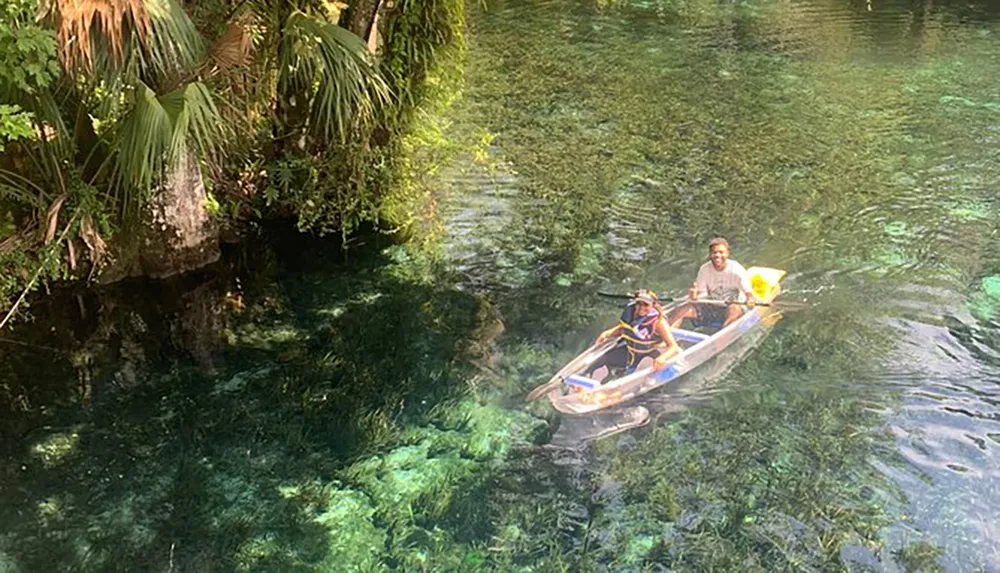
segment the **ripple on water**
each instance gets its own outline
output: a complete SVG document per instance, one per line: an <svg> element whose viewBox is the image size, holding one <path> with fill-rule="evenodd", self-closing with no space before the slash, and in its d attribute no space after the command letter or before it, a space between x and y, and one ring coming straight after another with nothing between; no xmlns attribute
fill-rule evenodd
<svg viewBox="0 0 1000 573"><path fill-rule="evenodd" d="M933 530L947 532L947 538L961 539L982 547L975 553L981 556L999 554L1000 542L996 537L982 537L995 531L995 521L990 513L982 511L982 505L997 495L997 481L1000 476L1000 446L989 437L1000 430L1000 385L1000 372L994 365L983 363L941 320L936 324L899 319L895 324L900 340L897 354L887 361L884 369L886 380L909 387L900 408L889 417L889 426L897 439L899 453L921 476L920 480L901 479L897 471L890 472L902 483L911 500L911 510L920 523ZM976 559L966 565L977 565Z"/></svg>

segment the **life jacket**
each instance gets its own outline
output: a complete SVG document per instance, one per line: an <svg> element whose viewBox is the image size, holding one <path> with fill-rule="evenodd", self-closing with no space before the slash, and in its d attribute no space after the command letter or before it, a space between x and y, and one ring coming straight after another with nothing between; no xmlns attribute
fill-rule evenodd
<svg viewBox="0 0 1000 573"><path fill-rule="evenodd" d="M666 340L656 331L655 326L661 316L658 310L653 306L645 316L639 316L635 311L634 302L626 306L621 318L621 324L623 328L622 337L626 342L629 353L632 357L644 355L667 348Z"/></svg>

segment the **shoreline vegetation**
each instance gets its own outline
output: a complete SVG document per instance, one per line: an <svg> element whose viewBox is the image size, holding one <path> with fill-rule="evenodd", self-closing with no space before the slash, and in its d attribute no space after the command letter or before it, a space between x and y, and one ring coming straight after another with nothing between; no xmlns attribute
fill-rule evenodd
<svg viewBox="0 0 1000 573"><path fill-rule="evenodd" d="M464 2L453 0L337 3L318 0L213 0L188 4L172 0L116 0L85 2L83 10L66 1L15 0L5 3L0 21L0 252L0 308L5 326L34 294L61 284L109 284L128 277L169 277L218 261L221 243L255 235L258 226L290 220L299 231L316 235L338 234L344 247L359 230L396 234L429 219L425 178L449 146L433 118L460 94L465 34Z"/></svg>

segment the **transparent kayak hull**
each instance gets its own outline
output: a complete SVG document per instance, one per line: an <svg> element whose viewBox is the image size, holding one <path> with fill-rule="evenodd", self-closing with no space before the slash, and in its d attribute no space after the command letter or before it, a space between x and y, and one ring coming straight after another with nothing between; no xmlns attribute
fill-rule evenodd
<svg viewBox="0 0 1000 573"><path fill-rule="evenodd" d="M683 351L668 362L666 367L658 371L646 368L589 388L567 382L570 378L581 374L602 355L615 347L618 341L614 340L589 348L569 362L547 383L537 388L532 394L538 397L543 391L557 411L569 414L582 415L620 404L676 381L698 368L750 333L764 331L781 317L781 312L766 306L755 306L731 324L710 335L679 329L673 329L674 335ZM776 270L771 276L778 276L766 288L758 291L761 302L772 302L780 292L778 281L784 273ZM749 270L758 272L774 270L754 268Z"/></svg>

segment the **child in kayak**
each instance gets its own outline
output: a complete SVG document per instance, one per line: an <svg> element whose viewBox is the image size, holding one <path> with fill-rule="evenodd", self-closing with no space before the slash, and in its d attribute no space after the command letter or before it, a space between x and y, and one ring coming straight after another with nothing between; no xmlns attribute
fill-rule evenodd
<svg viewBox="0 0 1000 573"><path fill-rule="evenodd" d="M601 344L610 339L619 336L625 341L624 345L613 348L600 357L587 371L587 376L600 382L609 375L610 369L616 367L625 368L628 373L653 365L654 371L664 368L668 360L680 351L665 318L657 296L653 291L642 288L625 308L618 325L601 333L597 339L597 344Z"/></svg>

